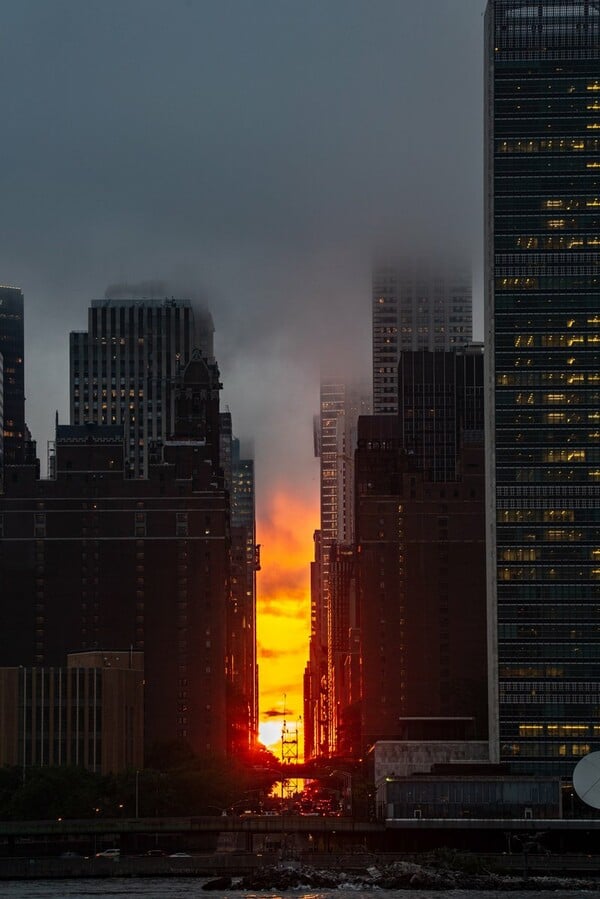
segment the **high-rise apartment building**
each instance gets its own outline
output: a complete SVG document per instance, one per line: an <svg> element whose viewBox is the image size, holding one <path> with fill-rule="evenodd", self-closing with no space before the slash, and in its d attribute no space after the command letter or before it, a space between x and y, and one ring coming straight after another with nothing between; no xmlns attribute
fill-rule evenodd
<svg viewBox="0 0 600 899"><path fill-rule="evenodd" d="M25 421L24 358L24 312L23 293L19 288L0 286L0 353L3 358L3 413L4 463L9 466L23 462L27 437Z"/></svg>
<svg viewBox="0 0 600 899"><path fill-rule="evenodd" d="M230 488L232 559L230 614L230 657L232 685L245 715L244 727L240 729L247 746L255 742L258 731L258 678L256 648L256 572L260 569L259 548L256 544L255 482L254 469L254 458L241 458L239 439L233 438L231 442L231 484Z"/></svg>
<svg viewBox="0 0 600 899"><path fill-rule="evenodd" d="M226 753L227 687L225 673L230 567L230 505L219 470L219 374L216 367L199 356L190 361L174 385L175 433L165 444L161 461L149 463L148 478L130 479L124 466L123 426L100 424L58 426L52 478L39 480L34 465L14 466L0 501L0 574L3 626L0 630L0 666L61 666L67 653L97 650L144 651L145 738L147 747L158 741L184 739L200 754Z"/></svg>
<svg viewBox="0 0 600 899"><path fill-rule="evenodd" d="M358 416L370 413L371 405L367 388L360 385L355 385L342 380L323 377L320 383L320 415L315 421L315 449L320 461L320 524L324 589L327 590L328 549L333 542L342 543L352 543L354 531L354 452L356 445Z"/></svg>
<svg viewBox="0 0 600 899"><path fill-rule="evenodd" d="M398 363L402 350L447 350L472 342L472 290L470 269L456 264L441 264L429 261L421 262L407 260L398 264L388 263L374 267L372 287L372 318L373 410L375 414L395 414L398 410Z"/></svg>
<svg viewBox="0 0 600 899"><path fill-rule="evenodd" d="M194 348L207 360L213 361L213 325L211 316L206 310L196 308L187 299L124 299L93 300L88 315L88 332L71 332L70 339L70 418L72 424L98 423L107 425L122 424L125 430L127 458L130 474L136 477L147 476L149 460L158 457L160 448L174 432L174 414L173 386L178 373L190 361Z"/></svg>
<svg viewBox="0 0 600 899"><path fill-rule="evenodd" d="M320 412L315 421L315 451L320 460L320 526L318 547L320 569L318 581L319 595L313 598L314 615L321 638L320 651L327 656L321 663L315 662L316 670L312 672L311 682L318 691L314 701L320 706L315 718L319 723L319 732L314 742L321 752L329 753L334 740L333 732L336 703L333 682L333 633L336 627L330 600L330 577L331 549L334 544L351 544L354 536L354 458L358 417L370 411L370 401L367 389L361 385L348 383L342 379L322 376L320 388ZM327 685L323 686L322 679L317 673L324 665L327 671ZM313 656L317 650L313 644Z"/></svg>
<svg viewBox="0 0 600 899"><path fill-rule="evenodd" d="M486 345L488 349L490 397L486 407L489 430L489 590L492 661L492 747L517 770L570 775L579 757L600 746L600 215L600 4L593 0L489 0L486 16Z"/></svg>
<svg viewBox="0 0 600 899"><path fill-rule="evenodd" d="M309 657L305 668L303 686L304 693L303 698L304 718L303 723L305 759L310 759L327 752L327 745L325 739L328 735L327 723L325 718L327 689L327 621L322 601L320 531L316 530L314 534L314 559L310 565L311 625L309 644Z"/></svg>

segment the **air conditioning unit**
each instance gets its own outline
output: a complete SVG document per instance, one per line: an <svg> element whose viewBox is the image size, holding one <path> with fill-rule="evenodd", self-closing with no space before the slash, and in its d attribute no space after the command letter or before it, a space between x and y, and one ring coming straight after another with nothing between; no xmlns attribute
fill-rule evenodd
<svg viewBox="0 0 600 899"><path fill-rule="evenodd" d="M413 817L416 819L421 819L422 817L422 810L420 809L414 809L413 812Z"/></svg>
<svg viewBox="0 0 600 899"><path fill-rule="evenodd" d="M533 812L532 808L528 807L527 806L524 810L524 818L527 819L533 819Z"/></svg>

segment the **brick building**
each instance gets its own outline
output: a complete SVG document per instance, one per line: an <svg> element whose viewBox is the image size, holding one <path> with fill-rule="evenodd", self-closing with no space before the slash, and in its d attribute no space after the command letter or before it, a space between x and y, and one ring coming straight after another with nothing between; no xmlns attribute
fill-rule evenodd
<svg viewBox="0 0 600 899"><path fill-rule="evenodd" d="M229 592L229 501L218 465L218 370L197 353L178 380L175 396L175 433L166 444L160 461L149 465L147 479L128 478L122 426L98 425L58 426L52 479L40 480L33 465L11 467L0 502L0 569L4 626L0 632L0 664L4 666L61 666L67 653L104 649L144 651L145 663L145 743L184 737L198 754L226 752L226 609Z"/></svg>

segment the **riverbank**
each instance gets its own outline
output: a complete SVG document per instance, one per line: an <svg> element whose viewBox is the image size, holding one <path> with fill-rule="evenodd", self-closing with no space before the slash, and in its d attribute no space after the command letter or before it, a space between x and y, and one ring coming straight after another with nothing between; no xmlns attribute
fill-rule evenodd
<svg viewBox="0 0 600 899"><path fill-rule="evenodd" d="M486 891L575 890L597 890L600 885L600 877L582 878L525 873L521 875L486 871L472 873L443 866L425 865L412 862L401 861L386 865L372 865L362 872L350 873L293 864L280 864L271 868L263 868L233 882L223 878L203 885L205 890L239 889L245 891L312 889L328 890L349 889L364 891L379 890L430 890L441 891L466 890Z"/></svg>
<svg viewBox="0 0 600 899"><path fill-rule="evenodd" d="M195 877L209 881L224 877L230 889L261 890L272 889L283 890L302 886L338 889L351 883L357 888L404 889L488 889L495 890L538 889L597 889L600 885L600 857L579 855L543 856L503 855L487 856L446 851L419 856L377 853L326 854L304 853L282 860L278 854L233 852L202 854L172 858L124 856L119 859L99 858L0 858L0 880L24 880L127 877L141 878Z"/></svg>

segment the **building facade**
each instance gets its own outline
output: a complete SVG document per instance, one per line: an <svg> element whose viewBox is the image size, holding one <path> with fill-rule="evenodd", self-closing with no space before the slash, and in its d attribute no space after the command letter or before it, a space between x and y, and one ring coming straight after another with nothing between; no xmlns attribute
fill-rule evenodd
<svg viewBox="0 0 600 899"><path fill-rule="evenodd" d="M227 607L230 595L230 508L218 465L219 441L219 372L199 355L186 366L175 385L175 435L163 446L163 460L149 464L147 479L131 479L126 467L127 447L121 426L96 424L57 427L54 477L39 481L33 465L14 466L0 502L3 538L0 544L3 619L11 625L0 630L0 663L4 666L60 666L68 653L95 650L144 651L145 666L145 738L147 747L158 741L184 738L199 755L226 753L227 690L226 685Z"/></svg>
<svg viewBox="0 0 600 899"><path fill-rule="evenodd" d="M22 463L24 456L26 439L24 373L24 304L23 293L19 288L4 286L0 286L0 353L3 358L3 415L4 461L7 466Z"/></svg>
<svg viewBox="0 0 600 899"><path fill-rule="evenodd" d="M80 766L104 775L131 769L143 769L143 728L144 687L143 652L84 652L68 655L66 667L49 668L31 667L0 668L0 764L22 768L45 766Z"/></svg>
<svg viewBox="0 0 600 899"><path fill-rule="evenodd" d="M486 344L489 349L488 456L490 562L489 579L491 671L492 745L496 754L517 770L570 776L579 757L600 746L600 334L599 296L600 286L600 6L596 0L489 0L486 16Z"/></svg>
<svg viewBox="0 0 600 899"><path fill-rule="evenodd" d="M399 416L401 441L405 449L414 456L417 466L429 481L449 481L457 479L460 447L466 433L477 433L481 440L484 427L484 358L482 345L471 345L450 351L402 351L400 359L398 375L399 383Z"/></svg>
<svg viewBox="0 0 600 899"><path fill-rule="evenodd" d="M322 594L321 585L321 530L316 530L313 535L314 549L314 558L310 565L311 626L309 642L309 657L305 669L303 683L303 710L304 758L310 759L327 753L327 738L329 733L326 714L328 709L327 696L327 621L321 598Z"/></svg>
<svg viewBox="0 0 600 899"><path fill-rule="evenodd" d="M460 467L456 480L438 483L426 479L402 444L398 420L395 416L379 415L360 418L356 460L357 497L356 528L357 560L357 623L360 630L361 686L361 736L363 752L379 740L403 739L406 719L472 719L471 738L481 739L487 732L484 457L482 442L464 442L460 452Z"/></svg>
<svg viewBox="0 0 600 899"><path fill-rule="evenodd" d="M373 413L378 414L395 414L398 410L398 363L402 352L408 350L443 351L467 344L472 341L472 291L470 269L456 264L437 264L428 259L424 262L406 260L396 264L388 262L374 267L372 286L372 351L373 373Z"/></svg>
<svg viewBox="0 0 600 899"><path fill-rule="evenodd" d="M125 430L127 467L133 477L147 477L149 461L160 454L160 449L174 432L174 406L173 387L180 370L189 362L195 349L210 362L214 362L212 317L205 309L196 308L187 299L124 299L93 300L88 313L88 332L72 332L70 336L70 422L79 426L91 422L103 425L122 425Z"/></svg>
<svg viewBox="0 0 600 899"><path fill-rule="evenodd" d="M336 694L336 683L339 679L334 677L334 634L340 628L331 599L331 555L334 544L350 545L354 537L354 456L359 415L370 412L371 404L366 386L323 375L320 386L320 410L314 424L315 453L320 459L320 528L318 534L318 579L312 578L312 587L317 588L311 596L313 624L311 639L311 671L307 673L306 682L311 684L313 692L306 704L314 710L310 720L316 727L313 748L321 754L330 754L335 751L339 698Z"/></svg>
<svg viewBox="0 0 600 899"><path fill-rule="evenodd" d="M258 734L258 675L256 649L256 574L260 567L259 548L256 543L255 479L253 458L240 458L240 440L233 438L231 445L231 484L230 488L232 560L229 634L230 638L229 664L231 679L231 688L236 698L236 707L243 718L236 729L241 741L239 748L249 748L255 744Z"/></svg>
<svg viewBox="0 0 600 899"><path fill-rule="evenodd" d="M4 410L3 406L4 398L4 383L3 360L3 356L0 351L0 493L2 492L2 488L4 477Z"/></svg>

